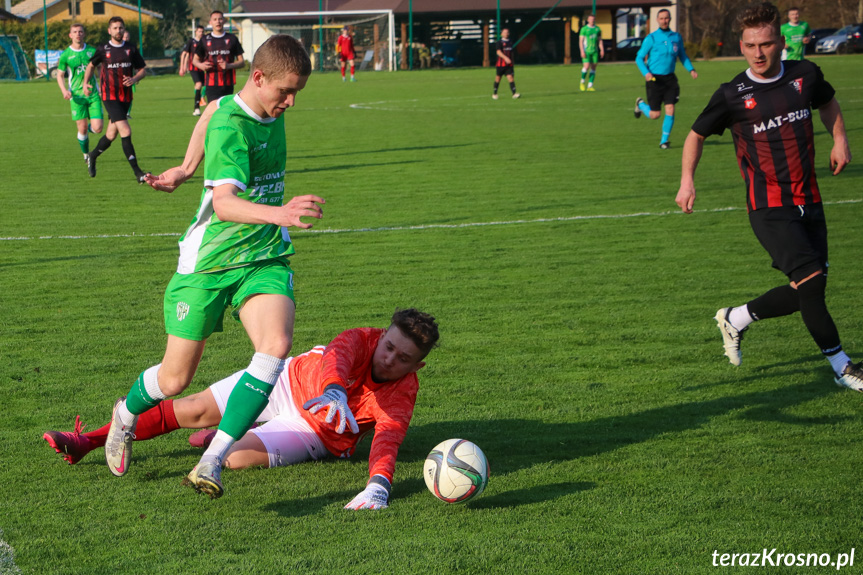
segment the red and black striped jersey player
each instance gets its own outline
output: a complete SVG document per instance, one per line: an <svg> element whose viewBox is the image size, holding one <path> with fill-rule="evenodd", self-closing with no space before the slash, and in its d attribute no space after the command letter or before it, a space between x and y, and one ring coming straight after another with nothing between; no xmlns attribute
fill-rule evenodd
<svg viewBox="0 0 863 575"><path fill-rule="evenodd" d="M786 275L790 282L774 288L744 305L719 309L715 318L723 338L725 354L733 365L741 364L740 342L752 322L799 313L810 334L832 367L836 384L863 392L863 363L854 364L842 348L837 328L826 306L825 295L828 266L827 228L822 200L816 179L812 111L817 109L821 120L833 139L829 162L833 175L839 175L851 159L843 117L832 86L825 80L819 67L808 61L781 61L784 39L780 32L780 15L776 7L766 2L747 7L736 18L741 33L740 46L749 68L718 89L694 124L684 144L681 183L676 202L685 213L691 213L695 199L694 174L702 153L705 137L731 130L741 173L745 181L749 220L756 237L772 259L774 267Z"/></svg>
<svg viewBox="0 0 863 575"><path fill-rule="evenodd" d="M220 11L212 11L209 22L212 30L201 39L192 55L193 66L205 73L204 82L206 89L207 100L211 102L224 96L233 94L236 82L236 69L241 68L245 65L244 52L239 40L234 34L226 32L224 27L225 21L224 14Z"/></svg>
<svg viewBox="0 0 863 575"><path fill-rule="evenodd" d="M513 100L521 97L516 89L514 79L514 44L510 37L510 32L507 28L501 29L501 38L496 45L496 53L497 57L496 66L496 75L493 90L493 99L498 100L498 88L502 77L506 77L510 85Z"/></svg>
<svg viewBox="0 0 863 575"><path fill-rule="evenodd" d="M380 509L388 506L397 455L412 417L419 385L416 373L425 365L424 358L438 344L439 334L435 318L414 308L395 311L388 328L353 328L341 333L326 346L319 346L301 355L288 359L259 421L264 423L252 429L232 447L224 462L226 468L275 467L328 458L346 458L353 454L359 441L370 432L374 432L369 455L369 479L366 486L345 508L352 509ZM219 424L232 389L243 373L238 372L203 391L177 400L165 400L139 417L135 433L135 441L149 439L182 428L201 429L188 439L193 446L206 447L216 430L202 429ZM79 417L74 432L47 431L43 437L69 464L75 464L91 450L104 446L110 425L83 434Z"/></svg>
<svg viewBox="0 0 863 575"><path fill-rule="evenodd" d="M109 117L109 125L96 147L89 155L87 164L90 177L96 177L96 160L106 150L120 134L123 152L132 169L139 184L144 182L147 173L140 168L132 141L132 134L128 119L128 114L133 100L133 88L146 74L146 63L137 48L132 44L124 40L125 26L123 19L115 16L109 20L108 31L110 38L108 42L98 46L85 71L84 80L84 94L89 97L91 88L89 83L97 66L101 66L100 83L101 97Z"/></svg>
<svg viewBox="0 0 863 575"><path fill-rule="evenodd" d="M188 72L194 83L194 101L193 116L200 116L201 112L200 108L202 96L202 91L204 79L204 72L200 70L193 65L193 58L196 50L204 35L204 28L200 25L196 27L193 37L188 39L181 52L178 74L182 76Z"/></svg>

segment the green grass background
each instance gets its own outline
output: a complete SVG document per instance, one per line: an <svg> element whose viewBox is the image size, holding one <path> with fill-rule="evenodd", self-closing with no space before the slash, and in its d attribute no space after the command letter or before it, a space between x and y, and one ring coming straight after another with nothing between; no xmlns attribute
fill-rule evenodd
<svg viewBox="0 0 863 575"><path fill-rule="evenodd" d="M136 185L117 143L100 158L98 178L88 178L68 112L55 83L1 84L0 195L0 528L24 573L714 573L712 552L848 553L860 543L863 396L835 387L831 372L797 316L755 324L744 342L744 364L736 369L726 361L712 315L783 282L751 233L730 134L708 140L697 178L696 214L676 213L681 146L689 127L718 85L744 68L743 61L698 63L699 79L683 76L671 151L658 149L661 123L632 119L632 103L644 88L634 64L599 65L596 93L578 92L579 66L517 67L519 99L491 100L492 71L475 69L405 73L359 73L357 84L342 84L337 74L314 74L286 119L289 147L285 193L323 195L326 215L310 232L294 232L297 310L294 352L302 352L352 326L385 326L395 307L418 306L439 318L443 340L422 372L417 409L398 461L391 508L376 514L341 509L366 482L368 441L354 459L267 470L225 471L226 496L214 502L179 485L200 455L186 443L187 430L136 445L131 473L118 480L107 471L100 449L70 468L40 438L45 429L70 429L77 413L93 429L107 422L113 402L164 350L161 295L176 265L177 239L198 206L202 173L170 196ZM817 162L831 235L831 276L827 299L847 349L858 361L863 353L860 295L863 163L855 160L839 178L826 172L831 140L816 117ZM189 78L149 77L138 87L133 112L133 137L142 168L157 173L180 162L194 123ZM460 436L478 443L490 460L491 480L483 496L462 506L443 505L428 493L421 478L422 460L435 443ZM863 155L863 56L815 59L837 89L854 153ZM211 338L189 394L247 365L252 349L240 325L226 319L226 331ZM790 572L833 572L832 566Z"/></svg>

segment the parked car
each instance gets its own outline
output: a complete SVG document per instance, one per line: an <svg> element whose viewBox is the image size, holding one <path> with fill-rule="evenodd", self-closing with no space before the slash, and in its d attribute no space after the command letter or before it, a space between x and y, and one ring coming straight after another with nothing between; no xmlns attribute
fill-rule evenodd
<svg viewBox="0 0 863 575"><path fill-rule="evenodd" d="M641 47L643 42L643 38L636 37L621 40L616 47L616 56L617 60L635 60L638 52Z"/></svg>
<svg viewBox="0 0 863 575"><path fill-rule="evenodd" d="M815 53L817 43L820 40L835 34L839 30L836 28L819 28L812 31L810 35L810 42L805 45L805 53L810 54Z"/></svg>
<svg viewBox="0 0 863 575"><path fill-rule="evenodd" d="M834 34L818 41L815 52L818 54L833 53L849 53L859 51L863 51L863 24L858 23L844 27Z"/></svg>

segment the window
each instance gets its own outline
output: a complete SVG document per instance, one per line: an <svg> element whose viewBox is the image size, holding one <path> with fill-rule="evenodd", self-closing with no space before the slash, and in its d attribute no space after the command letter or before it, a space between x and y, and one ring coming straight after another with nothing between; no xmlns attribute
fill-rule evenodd
<svg viewBox="0 0 863 575"><path fill-rule="evenodd" d="M104 2L95 2L94 0L93 5L93 15L104 15L105 13L105 6Z"/></svg>

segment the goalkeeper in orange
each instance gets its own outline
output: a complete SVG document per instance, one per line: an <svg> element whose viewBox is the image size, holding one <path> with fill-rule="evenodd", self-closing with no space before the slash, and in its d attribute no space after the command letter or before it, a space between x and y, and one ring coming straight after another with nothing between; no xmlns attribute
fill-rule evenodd
<svg viewBox="0 0 863 575"><path fill-rule="evenodd" d="M346 80L345 74L346 72L346 64L350 64L350 78L351 82L355 82L355 51L353 43L353 39L349 32L349 29L346 25L342 30L338 38L336 48L340 59L342 82Z"/></svg>
<svg viewBox="0 0 863 575"><path fill-rule="evenodd" d="M388 506L397 454L411 420L419 385L416 373L425 365L424 359L440 339L435 317L412 308L394 312L389 328L355 328L344 331L326 346L319 346L301 355L287 359L266 407L258 419L262 424L252 429L232 447L224 461L225 468L276 467L331 457L350 457L365 434L374 431L369 457L369 479L366 486L345 508L350 509L382 509ZM139 441L153 438L181 428L201 429L218 425L230 394L243 372L238 372L203 391L177 400L165 400L139 417L134 439ZM43 437L69 464L75 464L91 451L105 445L109 425L83 434L80 418L76 418L75 430L71 432L47 431ZM205 447L216 431L207 429L192 434L189 440L194 447ZM220 496L221 484L199 488L212 497Z"/></svg>

